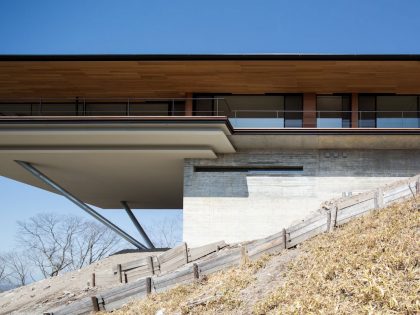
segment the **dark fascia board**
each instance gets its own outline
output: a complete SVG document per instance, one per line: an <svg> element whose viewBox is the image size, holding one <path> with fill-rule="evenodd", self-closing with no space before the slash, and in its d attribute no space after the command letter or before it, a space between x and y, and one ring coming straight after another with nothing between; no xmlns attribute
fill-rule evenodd
<svg viewBox="0 0 420 315"><path fill-rule="evenodd" d="M37 125L54 124L90 124L94 125L103 124L121 124L119 123L128 124L163 124L167 125L174 124L186 124L184 123L193 124L224 124L228 129L231 134L233 134L234 129L227 117L222 116L202 117L178 117L180 116L174 117L169 116L165 117L158 117L149 116L145 117L141 116L136 117L130 116L101 117L89 116L76 116L71 117L50 116L48 117L36 116L18 117L10 116L0 116L0 125L29 125L33 124Z"/></svg>
<svg viewBox="0 0 420 315"><path fill-rule="evenodd" d="M274 129L264 128L234 128L227 117L222 116L204 117L128 117L91 117L87 116L77 117L9 117L5 116L0 118L0 125L53 124L92 124L117 123L134 124L138 123L153 124L159 123L168 124L178 124L182 123L199 124L203 123L214 124L225 124L232 135L327 135L416 135L420 135L420 128L278 128Z"/></svg>
<svg viewBox="0 0 420 315"><path fill-rule="evenodd" d="M420 135L420 128L301 128L267 129L245 129L234 129L233 135L254 135L258 134L271 135L339 135L343 136L350 135L348 136L361 135Z"/></svg>
<svg viewBox="0 0 420 315"><path fill-rule="evenodd" d="M0 61L242 61L332 61L420 61L420 54L99 54L77 55L27 55L20 54L16 55L0 55Z"/></svg>

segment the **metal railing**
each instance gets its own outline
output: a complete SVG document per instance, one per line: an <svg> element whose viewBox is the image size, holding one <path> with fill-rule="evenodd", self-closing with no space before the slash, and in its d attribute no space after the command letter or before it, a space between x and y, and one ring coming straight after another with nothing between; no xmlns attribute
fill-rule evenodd
<svg viewBox="0 0 420 315"><path fill-rule="evenodd" d="M303 113L310 114L316 121L316 126L320 128L350 128L353 120L352 111L301 111L279 110L233 110L230 116L239 128L240 126L240 120L255 119L266 120L266 124L271 120L281 120L273 124L277 127L289 127L287 121L300 120L302 126L303 120ZM358 127L383 128L420 128L420 111L357 111Z"/></svg>
<svg viewBox="0 0 420 315"><path fill-rule="evenodd" d="M223 115L224 111L220 110L223 102L224 107L229 108L223 98L208 97L188 98L79 98L40 98L36 99L32 98L8 99L0 99L0 116L100 116L166 116L185 115L185 111L184 107L186 102L205 101L212 101L212 110L194 110L194 114L199 114L205 116L216 116ZM163 110L162 105L167 107ZM178 108L182 105L182 109Z"/></svg>
<svg viewBox="0 0 420 315"><path fill-rule="evenodd" d="M322 111L318 110L312 111L295 110L233 109L223 97L195 97L191 98L60 98L16 99L0 100L0 116L186 116L185 104L189 102L196 104L201 101L201 106L191 109L192 116L227 116L235 127L246 127L248 119L250 125L264 127L272 125L277 128L302 127L304 113L315 118L317 128L342 128L351 127L354 116L352 111ZM383 128L420 128L420 111L357 111L358 127Z"/></svg>

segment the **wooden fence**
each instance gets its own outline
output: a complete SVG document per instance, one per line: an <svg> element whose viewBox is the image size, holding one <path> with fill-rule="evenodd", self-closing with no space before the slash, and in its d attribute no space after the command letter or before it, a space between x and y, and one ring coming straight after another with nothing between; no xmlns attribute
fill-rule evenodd
<svg viewBox="0 0 420 315"><path fill-rule="evenodd" d="M86 298L52 311L46 314L62 315L67 314L88 314L93 311L103 310L110 311L117 309L134 299L144 297L153 292L161 292L179 284L192 282L203 276L240 264L245 259L254 260L266 253L274 254L295 246L319 234L332 231L336 227L346 223L352 219L366 214L371 211L420 193L420 175L383 187L376 190L335 200L329 201L329 209L321 211L299 223L287 228L276 234L251 242L237 246L228 246L223 242L214 243L196 248L190 248L184 243L158 256L149 257L116 266L113 270L112 281L122 282L123 284L91 297ZM219 251L222 247L226 250Z"/></svg>

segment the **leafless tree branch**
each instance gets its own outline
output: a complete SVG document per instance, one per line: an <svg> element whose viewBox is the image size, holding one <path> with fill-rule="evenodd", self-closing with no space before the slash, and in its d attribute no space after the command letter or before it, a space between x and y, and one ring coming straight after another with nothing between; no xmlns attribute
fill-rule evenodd
<svg viewBox="0 0 420 315"><path fill-rule="evenodd" d="M4 277L11 283L17 286L22 286L26 284L32 280L32 276L31 272L30 265L27 260L25 255L22 253L13 251L7 253L3 255L4 269Z"/></svg>
<svg viewBox="0 0 420 315"><path fill-rule="evenodd" d="M166 218L162 220L154 222L154 224L150 226L145 227L146 230L152 241L156 247L165 248L171 248L175 246L182 241L181 235L182 227L182 223L180 218Z"/></svg>
<svg viewBox="0 0 420 315"><path fill-rule="evenodd" d="M118 249L121 244L121 240L115 233L104 226L98 223L75 216L58 216L54 214L44 213L35 216L26 221L22 221L18 222L18 242L25 250L29 255L31 263L38 269L45 278L55 276L62 272L78 269L101 259Z"/></svg>

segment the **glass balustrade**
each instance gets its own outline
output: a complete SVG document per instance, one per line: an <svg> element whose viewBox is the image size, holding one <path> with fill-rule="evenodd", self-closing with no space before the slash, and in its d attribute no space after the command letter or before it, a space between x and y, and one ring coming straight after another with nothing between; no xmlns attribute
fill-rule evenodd
<svg viewBox="0 0 420 315"><path fill-rule="evenodd" d="M316 110L303 111L303 102L302 95L261 95L257 96L239 95L213 95L202 97L170 99L66 99L55 100L51 99L33 100L0 100L0 116L134 116L183 116L187 115L207 117L212 116L226 116L234 128L268 129L273 128L302 128L304 120L308 122L305 126L320 128L351 128L355 117L359 128L420 128L419 96L386 96L360 95L357 115L351 112L350 99L349 95L318 95Z"/></svg>

